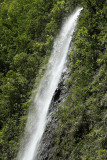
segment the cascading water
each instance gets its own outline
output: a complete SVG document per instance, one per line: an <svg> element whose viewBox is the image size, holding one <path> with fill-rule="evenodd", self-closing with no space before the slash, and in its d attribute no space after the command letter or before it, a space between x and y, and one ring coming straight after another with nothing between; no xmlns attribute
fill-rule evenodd
<svg viewBox="0 0 107 160"><path fill-rule="evenodd" d="M37 152L39 144L43 134L46 124L46 119L49 107L54 93L56 89L61 76L67 55L69 47L72 37L77 21L77 19L82 9L83 8L78 8L68 19L64 24L61 30L54 43L53 49L49 62L45 75L41 82L37 93L34 99L34 101L32 107L32 108L29 113L28 117L27 126L26 124L27 143L26 141L24 147L21 148L18 155L18 160L32 160L36 159Z"/></svg>

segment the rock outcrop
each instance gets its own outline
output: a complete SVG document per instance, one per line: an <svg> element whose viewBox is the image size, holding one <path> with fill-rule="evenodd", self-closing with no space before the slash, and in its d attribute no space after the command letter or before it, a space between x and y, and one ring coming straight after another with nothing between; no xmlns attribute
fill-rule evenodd
<svg viewBox="0 0 107 160"><path fill-rule="evenodd" d="M66 67L63 72L61 78L61 79L55 92L51 102L49 111L48 116L46 128L43 136L42 139L39 149L37 157L37 160L52 160L53 155L54 145L55 129L57 125L57 119L54 115L58 108L58 106L62 106L65 98L67 94L68 89L66 85L66 80L67 80L69 75L69 71L67 67Z"/></svg>

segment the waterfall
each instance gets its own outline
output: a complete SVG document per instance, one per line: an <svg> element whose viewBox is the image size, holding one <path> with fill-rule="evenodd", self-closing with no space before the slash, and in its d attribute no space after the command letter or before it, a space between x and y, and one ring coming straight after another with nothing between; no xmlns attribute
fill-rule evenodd
<svg viewBox="0 0 107 160"><path fill-rule="evenodd" d="M56 38L54 42L53 48L49 62L47 69L43 78L40 83L40 85L37 93L34 98L34 102L33 103L32 108L29 112L28 117L26 128L26 132L27 138L25 143L23 147L19 150L18 159L19 160L36 160L36 158L38 147L44 131L46 125L47 115L52 98L57 87L63 70L67 55L69 47L72 37L77 21L77 19L82 9L83 8L78 8L65 22L63 25L59 34Z"/></svg>

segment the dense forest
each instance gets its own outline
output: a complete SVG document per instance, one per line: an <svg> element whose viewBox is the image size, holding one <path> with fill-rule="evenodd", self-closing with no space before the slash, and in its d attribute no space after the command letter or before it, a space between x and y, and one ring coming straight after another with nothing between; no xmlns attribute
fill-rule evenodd
<svg viewBox="0 0 107 160"><path fill-rule="evenodd" d="M77 6L81 6L83 7L73 39L73 47L72 52L68 55L70 70L70 75L67 84L69 91L64 103L65 107L59 106L57 113L54 115L58 118L58 123L56 128L54 140L55 147L53 155L53 160L107 160L107 42L107 1L105 0L100 1L96 0L20 0L0 0L0 151L1 149L0 160L15 160L17 155L18 150L26 121L28 110L32 102L33 95L36 91L41 78L44 72L52 49L53 41L59 30L64 19L71 13L72 13Z"/></svg>

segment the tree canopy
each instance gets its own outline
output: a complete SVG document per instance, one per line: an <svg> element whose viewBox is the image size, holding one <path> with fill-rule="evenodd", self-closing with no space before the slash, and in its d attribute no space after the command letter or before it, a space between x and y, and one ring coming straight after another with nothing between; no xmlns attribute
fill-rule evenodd
<svg viewBox="0 0 107 160"><path fill-rule="evenodd" d="M73 49L69 56L70 68L70 76L68 81L69 93L65 103L66 108L59 107L57 115L58 120L58 128L56 129L55 148L53 155L54 160L66 159L75 160L85 159L86 160L91 159L95 160L107 159L107 135L105 134L107 131L106 125L107 119L107 92L106 94L107 86L107 46L106 42L107 38L107 13L106 15L107 7L106 0L99 1L95 0L20 0L0 0L0 145L1 151L0 156L0 160L15 160L18 150L26 121L26 116L31 102L32 96L31 98L33 87L37 88L39 82L44 72L52 49L53 41L59 30L63 19L67 17L77 6L83 6L83 10L79 19L76 33L75 33L73 41L74 45Z"/></svg>

